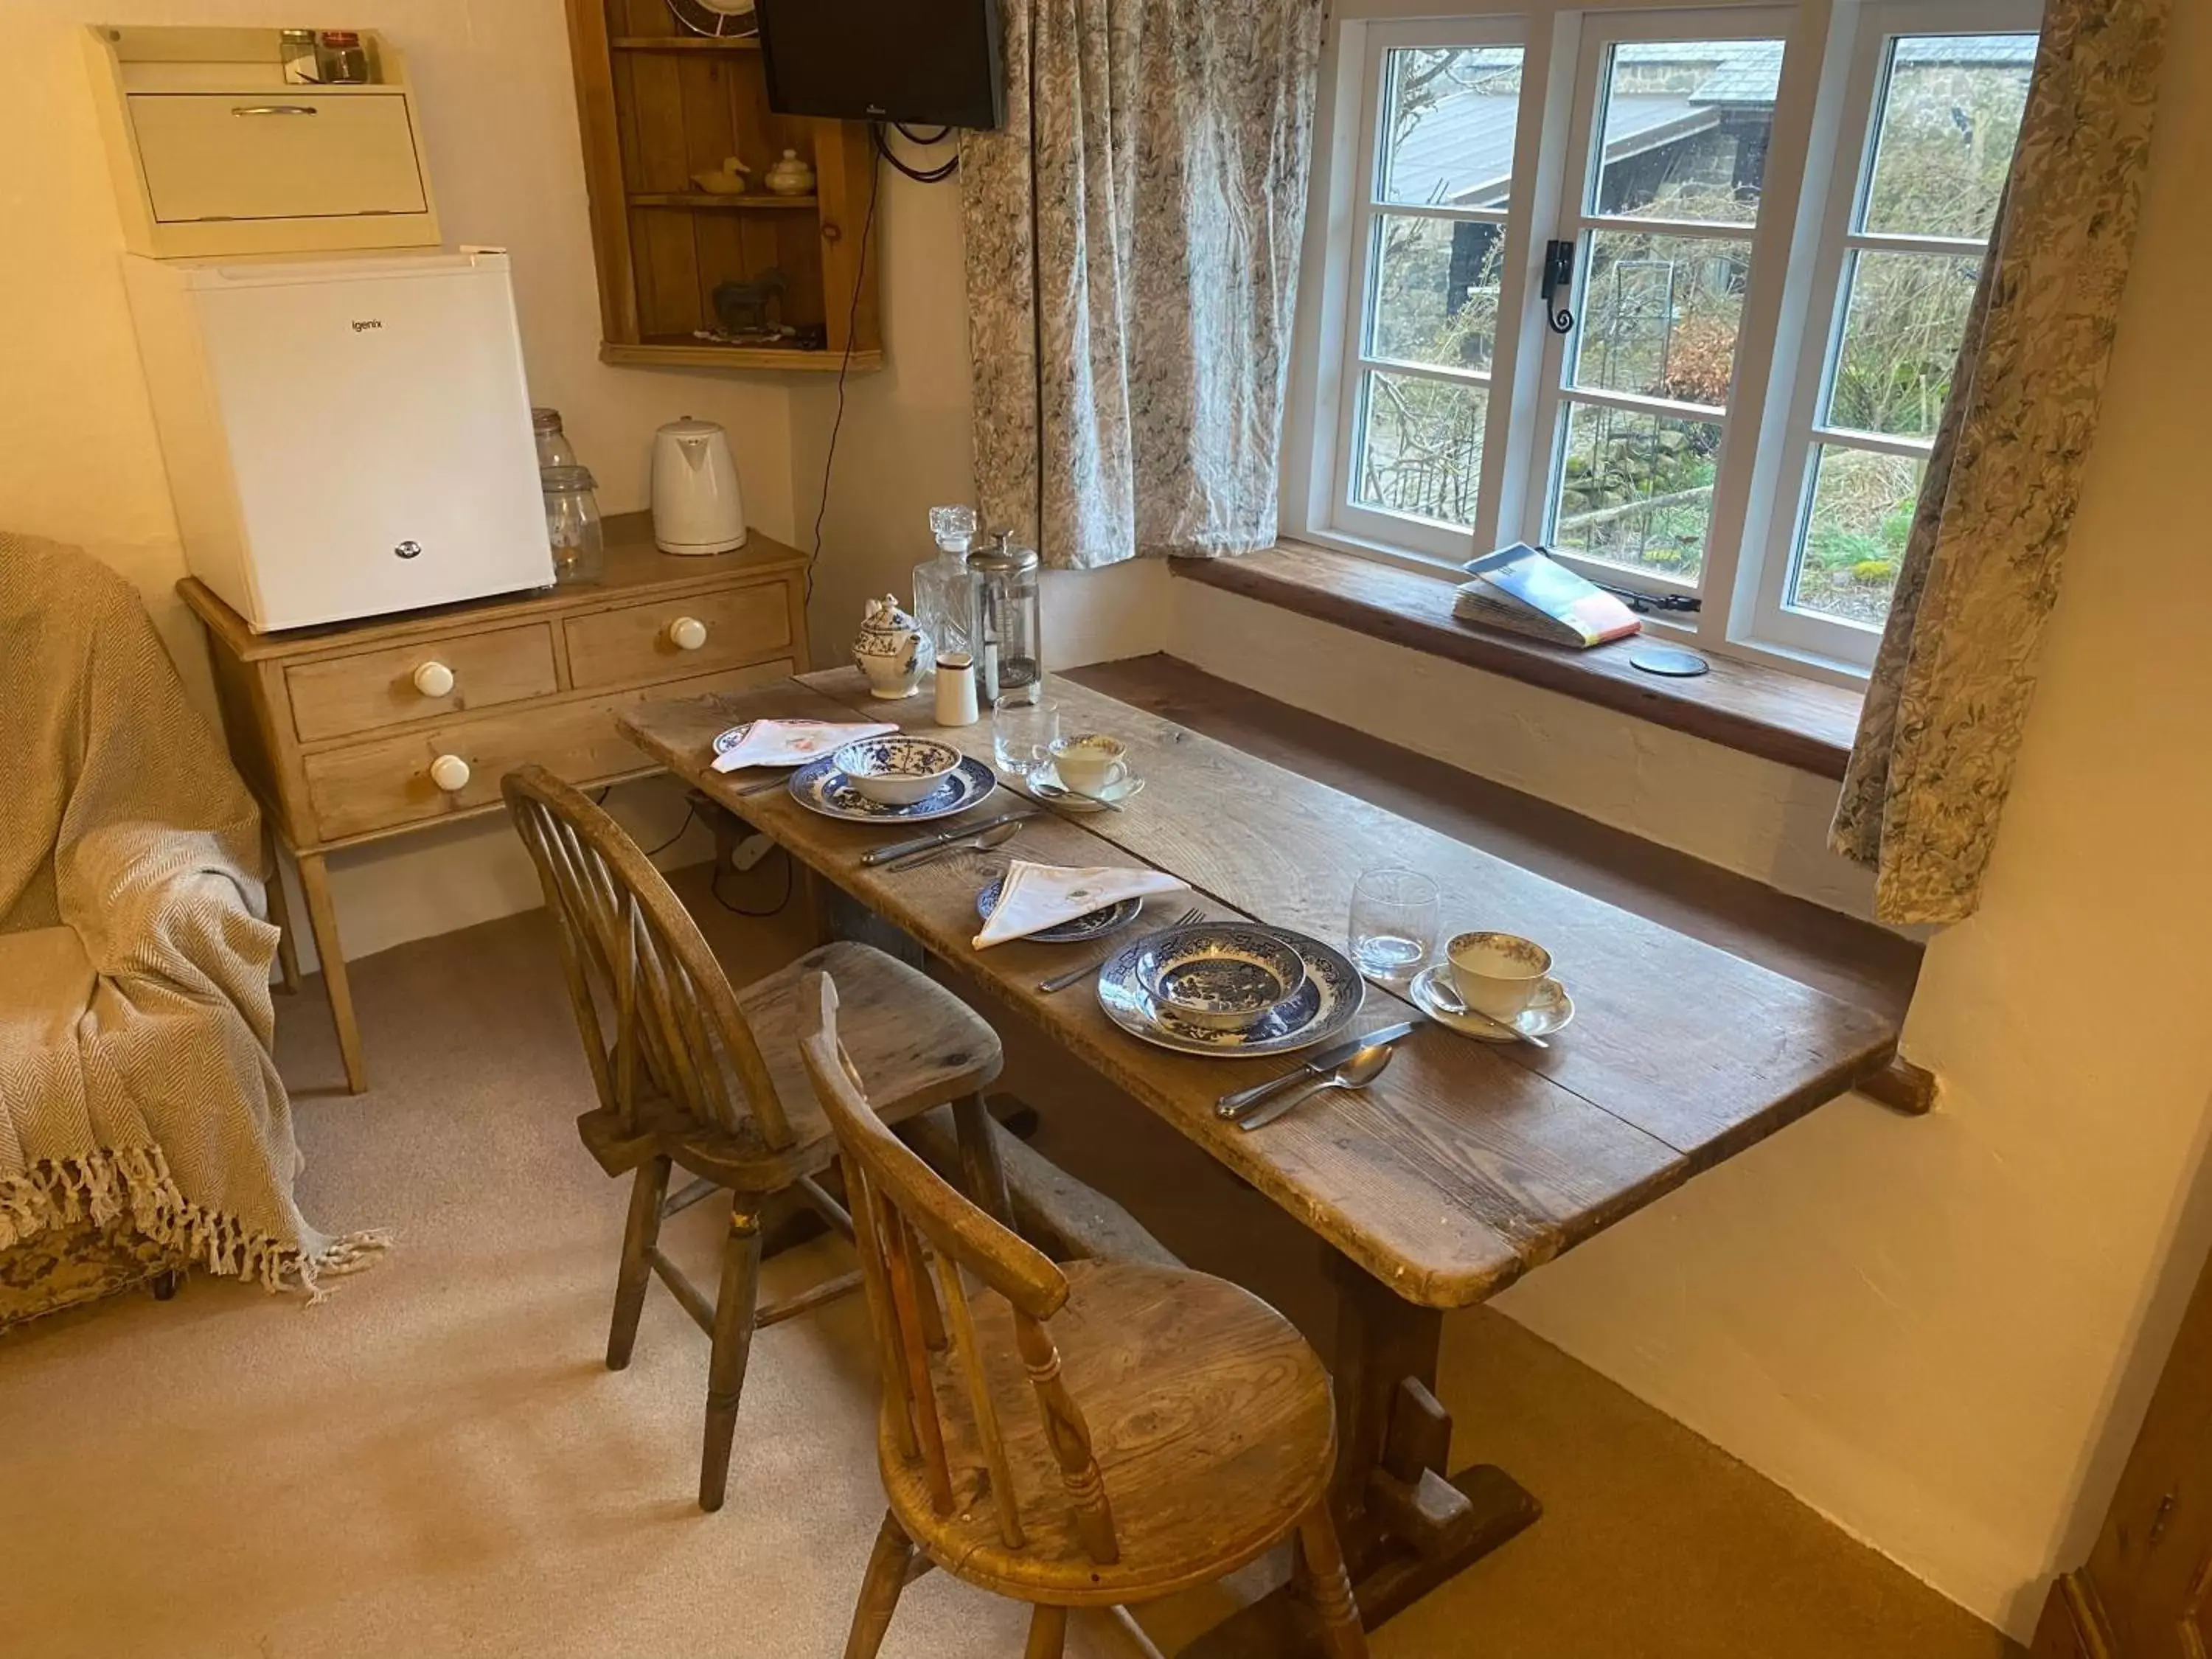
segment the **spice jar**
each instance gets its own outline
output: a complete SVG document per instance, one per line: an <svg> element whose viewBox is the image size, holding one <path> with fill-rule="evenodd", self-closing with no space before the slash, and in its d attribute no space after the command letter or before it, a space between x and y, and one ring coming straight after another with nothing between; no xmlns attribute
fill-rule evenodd
<svg viewBox="0 0 2212 1659"><path fill-rule="evenodd" d="M602 518L595 495L595 481L588 470L580 465L557 465L541 470L541 485L556 584L597 582L605 574L605 549Z"/></svg>
<svg viewBox="0 0 2212 1659"><path fill-rule="evenodd" d="M978 640L975 653L979 700L987 706L1036 702L1042 692L1040 559L1036 550L1015 545L1010 531L995 533L991 545L969 556L969 566L977 580Z"/></svg>

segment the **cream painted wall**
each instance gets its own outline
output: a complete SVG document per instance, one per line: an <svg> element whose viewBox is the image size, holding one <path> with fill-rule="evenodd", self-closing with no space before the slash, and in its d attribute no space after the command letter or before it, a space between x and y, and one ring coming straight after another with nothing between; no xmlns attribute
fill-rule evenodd
<svg viewBox="0 0 2212 1659"><path fill-rule="evenodd" d="M969 343L957 183L924 186L883 167L878 228L888 365L883 371L849 379L811 615L816 661L825 665L845 660L866 600L889 592L910 599L912 568L934 551L926 518L931 506L974 500ZM1063 668L1155 651L1164 644L1169 601L1166 567L1148 559L1093 572L1046 572L1042 592L1048 666ZM816 381L794 392L792 494L805 542L823 495L824 457L836 412L836 386Z"/></svg>
<svg viewBox="0 0 2212 1659"><path fill-rule="evenodd" d="M0 9L0 221L8 228L0 289L0 524L85 544L139 584L191 684L205 695L206 667L198 629L171 592L184 567L118 272L120 235L76 29L82 21L271 25L299 22L297 9L265 0L9 0ZM558 406L611 513L645 506L652 429L683 413L718 419L730 428L752 522L781 538L793 533L789 392L782 378L612 368L599 363L597 293L561 0L358 0L344 21L383 30L404 50L421 93L428 148L447 239L509 247L533 398ZM497 819L333 860L332 873L350 957L536 902L536 888L519 846ZM666 784L628 789L641 836L681 816ZM672 856L704 856L704 839L695 836Z"/></svg>

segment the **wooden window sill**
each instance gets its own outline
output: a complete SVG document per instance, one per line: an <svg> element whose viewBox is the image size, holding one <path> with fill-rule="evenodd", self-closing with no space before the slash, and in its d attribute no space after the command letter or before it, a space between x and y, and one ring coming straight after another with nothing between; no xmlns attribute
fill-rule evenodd
<svg viewBox="0 0 2212 1659"><path fill-rule="evenodd" d="M1263 553L1211 560L1175 560L1176 575L1297 612L1368 636L1524 682L1827 778L1842 779L1856 729L1863 696L1854 690L1711 653L1711 672L1692 679L1668 679L1637 671L1627 659L1635 641L1578 651L1471 626L1453 617L1451 580L1317 548L1289 544Z"/></svg>

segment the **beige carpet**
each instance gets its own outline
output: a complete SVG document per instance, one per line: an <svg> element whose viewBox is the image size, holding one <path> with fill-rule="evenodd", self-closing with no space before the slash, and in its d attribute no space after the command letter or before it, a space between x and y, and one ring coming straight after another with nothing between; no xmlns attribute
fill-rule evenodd
<svg viewBox="0 0 2212 1659"><path fill-rule="evenodd" d="M402 948L355 967L373 1092L345 1097L323 1006L313 992L282 1006L282 1064L300 1099L306 1208L325 1226L393 1225L404 1249L315 1310L200 1278L165 1306L137 1295L38 1322L0 1340L0 1652L11 1659L381 1659L493 1655L773 1659L836 1655L882 1504L872 1462L872 1379L859 1306L851 1301L765 1333L756 1345L724 1513L708 1517L693 1506L706 1345L664 1294L653 1293L631 1370L612 1375L600 1363L623 1198L575 1145L571 1121L590 1094L541 916L528 915ZM1547 1501L1544 1522L1378 1636L1377 1659L1430 1656L1985 1659L2008 1650L1994 1633L1717 1450L1499 1316L1483 1314L1449 1328L1443 1394L1461 1421L1459 1455L1501 1462ZM1312 1251L1295 1231L1133 1106L1010 1030L1010 1084L1046 1114L1039 1146L1111 1189L1194 1261L1236 1273L1304 1321L1317 1316ZM1022 1613L938 1573L908 1590L884 1653L914 1659L1018 1655ZM712 914L712 930L761 970L797 945L789 927ZM705 1205L670 1224L671 1249L696 1269L711 1260L719 1220ZM842 1247L824 1242L769 1264L769 1294L837 1264ZM1218 1616L1218 1595L1152 1611L1146 1621L1170 1644ZM1113 1632L1079 1623L1073 1653L1127 1653Z"/></svg>

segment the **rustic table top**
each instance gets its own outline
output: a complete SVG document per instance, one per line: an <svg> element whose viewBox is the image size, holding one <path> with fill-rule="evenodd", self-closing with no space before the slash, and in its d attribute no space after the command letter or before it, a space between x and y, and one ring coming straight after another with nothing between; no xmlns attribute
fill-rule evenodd
<svg viewBox="0 0 2212 1659"><path fill-rule="evenodd" d="M957 857L896 874L861 866L863 851L912 833L821 817L778 791L739 797L763 774L714 774L711 739L738 720L772 716L891 720L989 759L989 724L939 729L927 701L873 702L856 670L837 669L732 696L644 704L618 717L625 732L648 753L1029 1018L1413 1304L1443 1309L1472 1304L1851 1086L1887 1061L1898 1036L1893 1022L1063 678L1052 683L1065 732L1107 731L1123 739L1148 788L1119 811L1069 818L1044 810L996 854ZM1492 926L1545 942L1577 1000L1577 1021L1546 1049L1480 1043L1431 1024L1403 1039L1382 1078L1362 1094L1337 1092L1252 1134L1216 1118L1219 1095L1291 1068L1290 1060L1190 1057L1142 1044L1111 1024L1088 981L1052 996L1036 991L1039 978L1094 957L1103 947L1014 943L977 952L975 896L987 872L1014 856L1070 866L1149 864L1185 878L1210 915L1243 916L1340 942L1357 875L1382 863L1423 870L1440 884L1444 931ZM1419 1016L1387 990L1370 987L1357 1030ZM1001 792L967 815L986 819L1014 804ZM1171 894L1152 914L1170 916L1190 902Z"/></svg>

